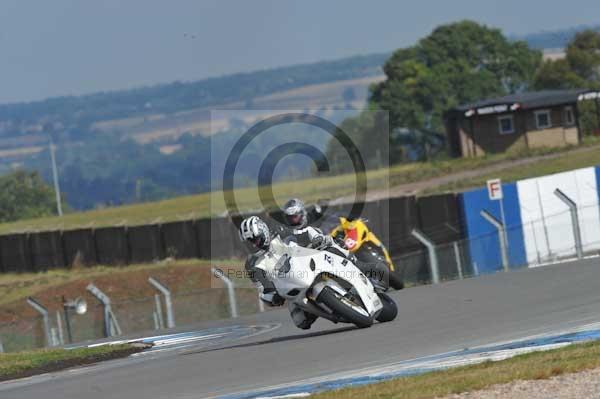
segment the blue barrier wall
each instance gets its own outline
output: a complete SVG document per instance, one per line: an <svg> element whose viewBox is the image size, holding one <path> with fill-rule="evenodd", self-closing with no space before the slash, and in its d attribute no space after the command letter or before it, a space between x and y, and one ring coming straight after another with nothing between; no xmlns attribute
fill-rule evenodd
<svg viewBox="0 0 600 399"><path fill-rule="evenodd" d="M491 224L480 215L481 210L485 210L501 221L500 201L493 201L489 199L487 189L480 189L460 194L460 201L465 230L465 238L470 239L469 246L470 261L478 266L479 273L489 273L501 270L502 266L499 241L497 231ZM503 202L506 224L508 228L507 232L509 248L509 263L512 269L526 264L526 260L520 210L516 184L511 183L502 185L504 197Z"/></svg>

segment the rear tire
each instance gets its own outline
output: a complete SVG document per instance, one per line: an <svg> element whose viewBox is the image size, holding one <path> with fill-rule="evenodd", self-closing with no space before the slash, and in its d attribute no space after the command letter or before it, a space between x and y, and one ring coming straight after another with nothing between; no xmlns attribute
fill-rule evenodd
<svg viewBox="0 0 600 399"><path fill-rule="evenodd" d="M389 278L389 285L396 290L400 290L404 288L404 286L403 279L396 273L398 272L392 271L390 269Z"/></svg>
<svg viewBox="0 0 600 399"><path fill-rule="evenodd" d="M344 320L353 324L360 328L365 328L370 327L373 323L373 319L370 317L360 313L342 300L342 296L330 287L324 287L316 300L324 304Z"/></svg>
<svg viewBox="0 0 600 399"><path fill-rule="evenodd" d="M387 270L388 286L396 290L400 290L404 288L403 280L400 274L396 271L392 271L381 249L369 243L364 243L356 254L358 260L368 263L381 263Z"/></svg>
<svg viewBox="0 0 600 399"><path fill-rule="evenodd" d="M398 311L396 303L385 293L379 293L378 295L383 305L383 308L377 317L376 320L381 323L393 321L396 318Z"/></svg>

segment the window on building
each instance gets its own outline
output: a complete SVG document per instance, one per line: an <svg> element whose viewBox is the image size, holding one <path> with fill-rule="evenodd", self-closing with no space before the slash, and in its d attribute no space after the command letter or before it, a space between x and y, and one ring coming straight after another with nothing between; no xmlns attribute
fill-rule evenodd
<svg viewBox="0 0 600 399"><path fill-rule="evenodd" d="M536 126L538 130L540 129L544 129L549 128L552 126L550 110L541 110L535 112Z"/></svg>
<svg viewBox="0 0 600 399"><path fill-rule="evenodd" d="M499 116L498 118L499 128L499 133L502 134L511 134L515 132L514 129L514 125L513 116L511 115L507 115L503 116Z"/></svg>
<svg viewBox="0 0 600 399"><path fill-rule="evenodd" d="M565 107L565 124L568 125L574 125L575 123L575 119L574 115L573 108L569 106L570 107Z"/></svg>

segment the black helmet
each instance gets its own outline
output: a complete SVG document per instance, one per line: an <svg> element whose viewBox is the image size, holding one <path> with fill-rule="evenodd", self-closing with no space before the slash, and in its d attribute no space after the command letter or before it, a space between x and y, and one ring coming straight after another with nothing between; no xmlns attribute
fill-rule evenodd
<svg viewBox="0 0 600 399"><path fill-rule="evenodd" d="M302 228L306 227L308 223L307 212L305 208L304 203L300 200L296 198L292 198L284 205L283 210L286 221L289 225L295 227Z"/></svg>
<svg viewBox="0 0 600 399"><path fill-rule="evenodd" d="M243 220L239 229L239 234L242 241L247 241L261 249L265 249L269 248L271 237L269 229L265 222L256 216L252 216Z"/></svg>

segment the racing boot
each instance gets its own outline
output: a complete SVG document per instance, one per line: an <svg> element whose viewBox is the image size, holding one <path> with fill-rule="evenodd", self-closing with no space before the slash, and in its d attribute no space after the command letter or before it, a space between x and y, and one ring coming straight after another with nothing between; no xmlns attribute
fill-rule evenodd
<svg viewBox="0 0 600 399"><path fill-rule="evenodd" d="M299 328L304 330L308 330L317 318L317 316L308 313L304 311L298 307L294 307L291 311L291 317L295 325Z"/></svg>

